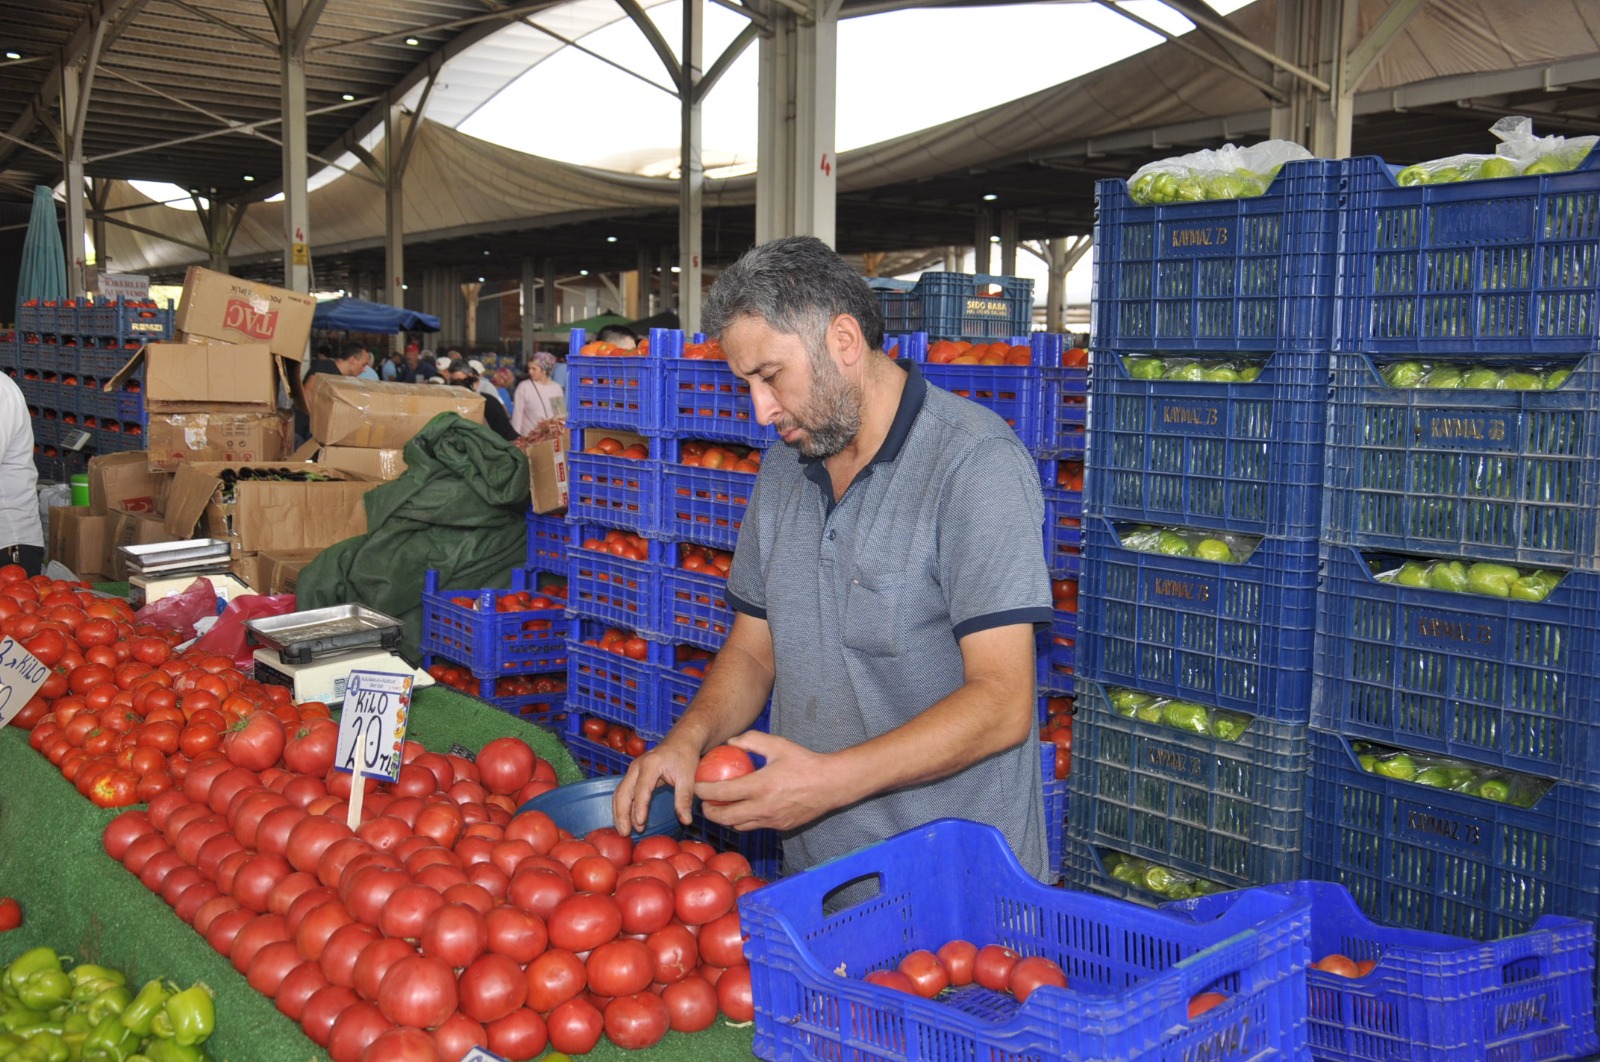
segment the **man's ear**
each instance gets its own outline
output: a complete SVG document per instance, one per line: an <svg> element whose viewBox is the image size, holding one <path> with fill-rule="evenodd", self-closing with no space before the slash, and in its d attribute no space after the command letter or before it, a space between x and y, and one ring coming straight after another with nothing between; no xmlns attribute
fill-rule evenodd
<svg viewBox="0 0 1600 1062"><path fill-rule="evenodd" d="M838 314L829 323L826 336L829 346L839 357L842 365L851 366L861 363L869 351L858 320L853 314Z"/></svg>

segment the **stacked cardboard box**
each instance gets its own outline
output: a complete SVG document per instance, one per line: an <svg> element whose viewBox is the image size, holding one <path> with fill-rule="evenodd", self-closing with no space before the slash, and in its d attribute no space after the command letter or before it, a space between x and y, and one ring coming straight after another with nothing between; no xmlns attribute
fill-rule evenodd
<svg viewBox="0 0 1600 1062"><path fill-rule="evenodd" d="M315 377L310 387L309 404L312 434L318 449L317 463L383 480L394 479L406 470L402 448L435 416L449 411L478 423L484 423L483 396L461 388L373 381L324 375Z"/></svg>

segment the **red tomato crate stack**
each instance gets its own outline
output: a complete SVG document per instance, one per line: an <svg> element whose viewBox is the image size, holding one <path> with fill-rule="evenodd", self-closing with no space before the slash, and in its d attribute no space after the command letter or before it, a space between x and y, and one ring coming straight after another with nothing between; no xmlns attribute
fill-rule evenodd
<svg viewBox="0 0 1600 1062"><path fill-rule="evenodd" d="M170 303L163 309L151 300L114 300L95 302L70 298L58 304L31 302L18 308L15 337L0 344L0 369L12 376L24 395L34 429L36 466L43 477L64 483L68 474L63 446L66 434L79 430L90 432L95 454L143 449L146 418L141 395L142 374L133 374L116 394L102 389L128 358L146 342L166 340L172 336L173 310Z"/></svg>
<svg viewBox="0 0 1600 1062"><path fill-rule="evenodd" d="M554 725L564 710L567 620L564 612L567 590L566 577L526 568L513 571L512 589L445 589L440 587L436 570L425 573L420 646L428 672L436 681L481 698L501 710L541 725Z"/></svg>
<svg viewBox="0 0 1600 1062"><path fill-rule="evenodd" d="M1137 206L1123 180L1100 181L1079 623L1078 695L1066 877L1070 886L1152 903L1215 891L1297 879L1301 870L1323 469L1322 446L1340 219L1339 164L1316 160L1286 164L1264 194L1249 199Z"/></svg>
<svg viewBox="0 0 1600 1062"><path fill-rule="evenodd" d="M1398 935L1459 937L1458 954L1487 956L1476 967L1444 967L1455 978L1398 1004L1436 1008L1439 997L1473 1000L1483 1011L1459 1023L1475 1034L1428 1058L1514 1057L1539 1061L1594 1053L1593 931L1600 914L1600 464L1600 227L1600 157L1569 171L1403 187L1382 159L1357 157L1345 163L1349 195L1332 364L1308 814L1306 876L1343 884L1363 913ZM1349 1046L1336 1059L1381 1057Z"/></svg>

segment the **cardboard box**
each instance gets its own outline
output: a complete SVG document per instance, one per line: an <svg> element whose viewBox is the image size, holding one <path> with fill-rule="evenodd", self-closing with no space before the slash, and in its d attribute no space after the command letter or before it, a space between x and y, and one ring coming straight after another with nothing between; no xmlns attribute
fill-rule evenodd
<svg viewBox="0 0 1600 1062"><path fill-rule="evenodd" d="M281 550L318 549L366 532L366 512L361 497L378 483L338 469L314 469L324 478L316 481L251 479L236 480L230 498L224 494L222 472L250 469L305 473L309 466L280 463L194 462L179 467L169 496L165 521L166 530L178 538L194 537L195 526L202 523L204 535L236 542L239 553Z"/></svg>
<svg viewBox="0 0 1600 1062"><path fill-rule="evenodd" d="M268 583L268 592L273 594L294 593L301 573L321 552L321 550L301 550L299 551L274 551L261 554L268 565L268 574L264 577Z"/></svg>
<svg viewBox="0 0 1600 1062"><path fill-rule="evenodd" d="M109 574L107 541L108 517L92 514L88 506L80 507L50 507L49 544L50 557L68 567L81 578L98 578L104 580Z"/></svg>
<svg viewBox="0 0 1600 1062"><path fill-rule="evenodd" d="M570 493L567 458L570 447L570 434L563 431L560 436L528 444L519 444L528 459L530 474L530 488L533 512L548 513L564 509L568 506Z"/></svg>
<svg viewBox="0 0 1600 1062"><path fill-rule="evenodd" d="M162 518L150 513L132 513L113 510L107 516L107 542L109 574L114 581L125 581L128 576L126 561L119 551L119 547L162 543L176 540L166 529Z"/></svg>
<svg viewBox="0 0 1600 1062"><path fill-rule="evenodd" d="M152 343L138 350L102 388L114 394L142 364L145 370L143 389L145 408L150 411L191 411L212 410L233 412L276 409L279 375L293 375L287 363L279 361L265 343L230 344L211 342L207 343Z"/></svg>
<svg viewBox="0 0 1600 1062"><path fill-rule="evenodd" d="M325 375L315 378L309 407L312 436L323 445L383 449L400 449L435 416L443 412L454 412L481 425L484 421L483 403L485 396L462 388L435 385L375 382L349 377Z"/></svg>
<svg viewBox="0 0 1600 1062"><path fill-rule="evenodd" d="M207 411L150 413L146 433L148 467L169 472L194 461L246 462L281 460L293 449L293 421L291 412L268 409L242 412Z"/></svg>
<svg viewBox="0 0 1600 1062"><path fill-rule="evenodd" d="M322 447L317 456L317 463L333 468L360 473L370 478L386 481L396 479L407 469L402 449L376 449L336 446Z"/></svg>
<svg viewBox="0 0 1600 1062"><path fill-rule="evenodd" d="M226 343L266 343L274 354L299 362L304 357L311 332L315 301L311 296L234 277L195 266L187 270L183 294L175 316L175 329L187 336L201 337Z"/></svg>
<svg viewBox="0 0 1600 1062"><path fill-rule="evenodd" d="M231 572L258 594L267 594L268 579L270 564L263 553L256 552L242 554L231 561Z"/></svg>
<svg viewBox="0 0 1600 1062"><path fill-rule="evenodd" d="M87 472L89 477L90 509L93 515L106 515L113 509L129 513L158 514L170 478L165 473L148 470L147 455L143 450L95 456L89 460Z"/></svg>

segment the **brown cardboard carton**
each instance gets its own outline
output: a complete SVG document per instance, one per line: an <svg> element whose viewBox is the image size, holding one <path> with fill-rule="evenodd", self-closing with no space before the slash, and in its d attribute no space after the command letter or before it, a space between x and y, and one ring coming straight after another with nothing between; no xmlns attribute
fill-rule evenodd
<svg viewBox="0 0 1600 1062"><path fill-rule="evenodd" d="M284 458L293 448L293 419L288 411L267 409L248 411L150 412L147 429L148 465L153 469L170 471L193 461L270 461Z"/></svg>
<svg viewBox="0 0 1600 1062"><path fill-rule="evenodd" d="M315 301L311 296L226 275L199 267L190 267L186 274L182 298L175 314L175 329L189 337L202 337L227 343L266 343L273 353L299 362L304 357L312 326Z"/></svg>
<svg viewBox="0 0 1600 1062"><path fill-rule="evenodd" d="M286 377L293 374L264 343L227 344L218 342L193 343L151 343L137 351L101 389L113 393L120 390L127 379L143 364L145 371L143 394L146 408L151 411L223 411L270 410L276 408L280 373Z"/></svg>
<svg viewBox="0 0 1600 1062"><path fill-rule="evenodd" d="M114 509L129 513L155 514L160 511L159 506L168 478L165 473L148 470L147 455L143 450L95 456L88 463L90 509L93 515L104 515Z"/></svg>
<svg viewBox="0 0 1600 1062"><path fill-rule="evenodd" d="M386 481L395 479L407 469L402 449L376 449L336 446L322 447L317 456L317 463L334 468L361 473L369 478Z"/></svg>
<svg viewBox="0 0 1600 1062"><path fill-rule="evenodd" d="M162 518L148 513L131 513L114 510L107 514L107 529L108 570L112 580L125 581L128 575L126 561L119 547L162 543L176 540L167 532Z"/></svg>
<svg viewBox="0 0 1600 1062"><path fill-rule="evenodd" d="M257 594L267 593L270 564L265 554L256 552L242 554L231 561L231 572Z"/></svg>
<svg viewBox="0 0 1600 1062"><path fill-rule="evenodd" d="M528 459L530 474L530 484L533 512L548 513L565 509L569 502L569 485L567 455L570 445L570 435L564 431L558 437L520 445Z"/></svg>
<svg viewBox="0 0 1600 1062"><path fill-rule="evenodd" d="M97 577L103 579L109 574L107 541L108 517L91 514L89 506L78 507L51 507L49 533L50 556L70 569L81 578Z"/></svg>
<svg viewBox="0 0 1600 1062"><path fill-rule="evenodd" d="M282 550L319 549L367 531L362 495L378 484L354 473L283 463L193 462L178 469L169 496L165 521L167 530L179 538L192 537L196 525L202 523L206 536L228 539L237 544L237 553ZM292 480L240 479L225 493L222 471L244 469L284 471L298 473L315 472L318 480Z"/></svg>
<svg viewBox="0 0 1600 1062"><path fill-rule="evenodd" d="M437 414L451 411L479 424L484 423L483 395L460 388L436 385L375 382L349 377L322 375L315 380L310 403L311 434L324 445L384 449L400 449Z"/></svg>
<svg viewBox="0 0 1600 1062"><path fill-rule="evenodd" d="M272 551L261 555L269 564L269 573L266 578L269 585L268 592L275 594L295 592L301 571L320 555L321 550L301 550L299 551Z"/></svg>

